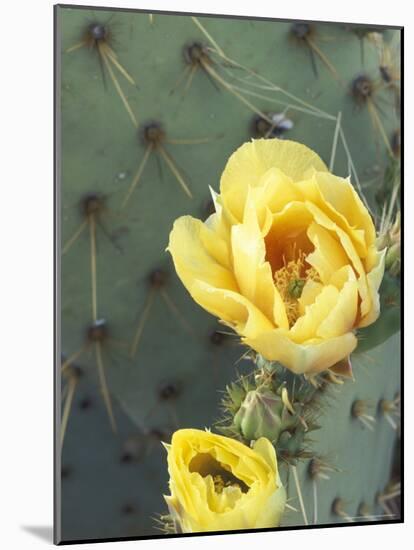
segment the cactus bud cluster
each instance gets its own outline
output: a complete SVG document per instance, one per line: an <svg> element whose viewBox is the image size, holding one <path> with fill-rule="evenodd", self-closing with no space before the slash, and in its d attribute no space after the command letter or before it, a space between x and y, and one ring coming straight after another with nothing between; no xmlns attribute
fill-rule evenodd
<svg viewBox="0 0 414 550"><path fill-rule="evenodd" d="M277 449L278 455L288 462L293 463L298 459L307 457L307 438L310 431L320 428L316 422L321 410L319 390L307 380L298 385L293 383L294 378L276 363L270 363L257 354L255 359L257 370L249 377L242 377L239 381L227 386L225 396L222 402L224 417L215 425L222 433L238 439L247 444L251 444L259 438L264 437L270 440Z"/></svg>
<svg viewBox="0 0 414 550"><path fill-rule="evenodd" d="M234 417L234 424L246 440L255 440L261 437L265 437L272 441L277 441L282 431L293 424L291 419L291 415L283 401L281 396L265 387L260 387L256 389L248 392L238 411Z"/></svg>
<svg viewBox="0 0 414 550"><path fill-rule="evenodd" d="M401 227L400 212L398 212L394 223L390 230L389 235L390 245L386 255L386 261L385 266L392 276L397 276L400 274L401 264Z"/></svg>
<svg viewBox="0 0 414 550"><path fill-rule="evenodd" d="M400 212L398 212L392 225L378 237L377 244L380 250L381 249L387 248L385 263L385 268L392 276L399 277L401 266L401 219Z"/></svg>

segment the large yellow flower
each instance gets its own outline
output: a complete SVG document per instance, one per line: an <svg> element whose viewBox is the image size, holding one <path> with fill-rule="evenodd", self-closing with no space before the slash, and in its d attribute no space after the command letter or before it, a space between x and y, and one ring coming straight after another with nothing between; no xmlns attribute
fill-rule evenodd
<svg viewBox="0 0 414 550"><path fill-rule="evenodd" d="M279 525L286 501L286 493L279 479L275 449L267 438L259 438L252 448L230 438L195 429L180 429L173 434L171 445L166 445L168 452L168 466L171 496L164 496L171 515L178 529L183 533L196 532L264 528L271 528Z"/></svg>
<svg viewBox="0 0 414 550"><path fill-rule="evenodd" d="M230 157L221 179L220 195L215 195L216 212L203 223L189 216L177 219L170 235L169 247L177 273L195 301L240 334L244 342L269 360L278 361L296 373L313 374L329 368L350 354L358 344L354 329L372 324L380 314L378 290L383 276L385 252L379 253L375 244L376 232L370 215L349 181L331 174L317 154L301 144L285 140L255 140L242 146Z"/></svg>

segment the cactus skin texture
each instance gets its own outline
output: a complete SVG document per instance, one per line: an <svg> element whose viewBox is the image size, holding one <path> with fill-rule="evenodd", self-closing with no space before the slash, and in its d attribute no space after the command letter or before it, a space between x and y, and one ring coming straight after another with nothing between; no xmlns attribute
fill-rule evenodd
<svg viewBox="0 0 414 550"><path fill-rule="evenodd" d="M61 336L63 361L75 357L68 369L76 366L81 374L76 380L62 453L62 540L159 535L154 517L165 510L162 494L167 492L166 460L160 441L168 441L175 428L213 426L218 419L221 390L254 368L250 360L238 361L246 350L192 300L181 285L165 250L173 220L186 213L205 219L212 209L208 186L218 190L220 175L231 152L258 132L257 114L202 69L194 70L189 84L190 66L177 88L176 83L186 68L183 47L195 43L212 46L190 16L169 15L82 9L56 7L59 40L61 129L61 233L64 252L61 259ZM390 202L394 183L385 182L390 153L363 100L354 100L351 83L362 73L375 82L370 97L394 99L395 88L376 89L380 76L378 48L368 37L340 24L312 24L311 41L323 52L328 64L301 38L292 36L290 22L198 18L226 55L285 89L328 116L301 104L302 110L288 109L269 135L283 135L312 147L339 176L348 176L350 161L338 132L335 158L331 164L338 112L358 177L375 218L380 219L384 202ZM308 522L313 523L316 497L318 523L346 522L364 512L379 518L386 513L380 495L387 492L397 432L382 413L381 400L393 402L399 392L400 354L399 325L399 277L386 275L382 299L383 313L375 325L361 331L360 346L351 358L355 380L339 385L331 383L315 429L305 447L311 452L294 462ZM111 29L111 45L119 63L136 83L135 87L112 63L112 69L138 122L137 130L105 64L100 66L98 48L66 50L80 42L89 24L99 22ZM136 188L122 206L148 146L142 139L143 125L156 121L166 130L163 146L191 193L191 200L159 147L150 153ZM280 470L295 512L288 510L281 525L302 525L304 521L289 460ZM271 118L296 101L256 88L256 93L272 97L272 102L247 94L248 101ZM380 113L381 128L390 141L399 127L399 116L388 100ZM355 400L366 404L372 430L351 412ZM399 30L385 30L379 34L398 56ZM105 333L98 345L91 337L91 323L105 320ZM227 81L248 76L245 71L223 64ZM91 280L93 223L95 243L95 302ZM117 433L113 432L106 410L109 394ZM85 211L86 198L99 197L92 214ZM313 469L329 476L330 480L308 474ZM102 366L108 391L103 391ZM362 64L360 40L364 43Z"/></svg>

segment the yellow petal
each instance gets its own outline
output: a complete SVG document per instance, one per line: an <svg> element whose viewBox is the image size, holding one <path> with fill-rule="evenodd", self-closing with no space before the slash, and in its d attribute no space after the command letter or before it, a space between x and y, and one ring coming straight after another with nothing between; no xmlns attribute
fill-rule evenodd
<svg viewBox="0 0 414 550"><path fill-rule="evenodd" d="M367 256L364 260L364 264L366 273L368 273L377 266L379 252L376 246L376 244L374 244L369 247Z"/></svg>
<svg viewBox="0 0 414 550"><path fill-rule="evenodd" d="M182 533L191 532L192 527L189 524L185 517L185 513L177 499L171 496L163 495L167 505L169 513L174 524L175 529L177 533Z"/></svg>
<svg viewBox="0 0 414 550"><path fill-rule="evenodd" d="M369 311L371 307L371 296L368 289L367 279L364 267L360 258L349 235L328 217L323 211L313 204L309 202L305 202L307 207L314 217L316 223L335 234L336 234L358 277L358 288L361 299L360 311L363 318Z"/></svg>
<svg viewBox="0 0 414 550"><path fill-rule="evenodd" d="M195 429L180 429L173 434L171 446L178 449L184 444L191 444L195 448L195 452L208 452L212 451L219 461L229 465L235 468L240 459L248 458L257 460L262 467L267 468L266 461L256 455L254 451L244 444L237 440L207 431Z"/></svg>
<svg viewBox="0 0 414 550"><path fill-rule="evenodd" d="M317 154L302 144L286 140L270 139L260 139L246 143L233 153L228 161L221 178L221 190L222 204L232 215L236 220L241 221L243 216L245 202L249 187L256 187L262 183L262 177L270 168L276 168L294 181L303 179L311 168L322 172L328 169Z"/></svg>
<svg viewBox="0 0 414 550"><path fill-rule="evenodd" d="M323 322L322 322L317 330L317 336L324 338L332 338L350 332L354 327L358 311L358 286L356 280L355 274L350 266L346 266L341 269L347 279L339 293L337 301Z"/></svg>
<svg viewBox="0 0 414 550"><path fill-rule="evenodd" d="M327 317L338 301L339 293L338 289L332 285L328 285L323 288L316 298L312 305L306 306L304 315L299 317L289 332L289 335L295 343L303 343L318 336L318 330L320 325Z"/></svg>
<svg viewBox="0 0 414 550"><path fill-rule="evenodd" d="M226 243L215 233L200 221L188 216L184 216L175 221L170 237L168 249L172 256L177 273L185 286L189 290L194 280L201 280L213 286L236 291L238 287L233 274L230 269L230 254Z"/></svg>
<svg viewBox="0 0 414 550"><path fill-rule="evenodd" d="M271 495L258 512L258 515L255 524L255 529L266 528L273 528L279 526L285 509L287 497L285 488L280 484L277 490Z"/></svg>
<svg viewBox="0 0 414 550"><path fill-rule="evenodd" d="M253 304L241 295L235 292L216 288L201 281L195 281L189 290L191 295L196 302L208 311L234 327L239 334L249 336L253 336L265 330L270 330L274 326L260 310Z"/></svg>
<svg viewBox="0 0 414 550"><path fill-rule="evenodd" d="M212 214L206 219L204 223L207 227L209 229L217 235L219 239L225 242L228 248L230 245L230 226L222 215L220 211Z"/></svg>
<svg viewBox="0 0 414 550"><path fill-rule="evenodd" d="M252 303L271 320L275 319L278 326L288 327L288 321L284 304L274 284L271 266L265 259L266 251L264 241L257 217L253 198L248 198L247 200L243 223L232 226L232 252L234 272L240 289L240 293Z"/></svg>
<svg viewBox="0 0 414 550"><path fill-rule="evenodd" d="M328 283L334 272L335 272L348 263L348 258L338 240L328 231L321 226L313 222L308 228L307 235L315 247L314 251L309 254L306 259L308 263L316 269L323 283Z"/></svg>
<svg viewBox="0 0 414 550"><path fill-rule="evenodd" d="M306 307L313 304L320 293L324 288L322 284L311 279L308 279L305 284L303 288L301 296L298 300L299 304L299 312L300 316L304 315Z"/></svg>
<svg viewBox="0 0 414 550"><path fill-rule="evenodd" d="M235 509L236 506L238 506L240 501L243 496L243 492L241 491L240 487L236 486L228 486L230 487L225 487L221 495L218 495L220 499L220 511L226 511Z"/></svg>
<svg viewBox="0 0 414 550"><path fill-rule="evenodd" d="M367 246L370 246L376 240L376 233L373 221L367 209L363 203L349 180L325 173L319 173L317 176L317 183L325 200L329 202L330 206L346 219L350 228L363 230Z"/></svg>
<svg viewBox="0 0 414 550"><path fill-rule="evenodd" d="M284 259L288 261L295 258L299 249L305 253L311 252L313 247L307 235L307 229L312 221L312 215L304 204L300 202L291 202L280 212L273 215L273 221L272 226L265 238L266 248L266 258L270 263L274 272L284 265Z"/></svg>
<svg viewBox="0 0 414 550"><path fill-rule="evenodd" d="M259 218L263 215L264 210L268 210L273 214L279 212L290 202L301 200L301 193L297 191L291 179L278 168L272 167L264 173L256 186L250 186L248 192L253 198Z"/></svg>
<svg viewBox="0 0 414 550"><path fill-rule="evenodd" d="M348 234L360 257L363 258L367 255L367 249L375 241L375 230L372 221L368 212L362 204L365 213L360 212L359 208L362 203L356 203L355 197L355 193L349 181L329 174L314 172L312 177L304 181L295 183L297 189L301 191L304 201L311 202L339 227ZM335 199L335 192L344 200L348 201L349 205L341 205L340 201ZM348 219L345 214L350 217Z"/></svg>
<svg viewBox="0 0 414 550"><path fill-rule="evenodd" d="M182 469L181 469L170 459L168 462L168 469L170 477L170 483L169 483L171 494L180 504L191 517L196 519L198 516L197 496L199 499L199 496L195 490L193 485L189 479L189 476L185 473L181 476L181 472L186 472Z"/></svg>
<svg viewBox="0 0 414 550"><path fill-rule="evenodd" d="M353 333L348 333L338 337L325 340L317 340L308 344L298 344L293 342L283 330L279 329L260 334L254 339L245 338L245 343L260 353L265 358L271 361L278 361L297 374L315 374L329 368L352 352L355 348L357 344L357 339Z"/></svg>
<svg viewBox="0 0 414 550"><path fill-rule="evenodd" d="M279 291L275 285L274 290L274 296L273 315L273 319L276 326L286 330L289 329L289 322L286 310L286 307Z"/></svg>
<svg viewBox="0 0 414 550"><path fill-rule="evenodd" d="M369 292L371 297L371 308L367 314L361 320L358 325L359 329L365 327L376 321L380 313L380 300L378 291L382 281L384 273L385 263L386 249L378 253L377 265L367 276Z"/></svg>
<svg viewBox="0 0 414 550"><path fill-rule="evenodd" d="M262 437L255 441L253 448L254 451L262 456L274 473L277 473L277 462L275 449L271 442L265 437Z"/></svg>

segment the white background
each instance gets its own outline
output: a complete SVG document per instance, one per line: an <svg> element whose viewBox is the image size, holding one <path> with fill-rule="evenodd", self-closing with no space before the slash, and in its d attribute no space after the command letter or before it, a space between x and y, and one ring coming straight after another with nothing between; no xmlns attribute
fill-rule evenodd
<svg viewBox="0 0 414 550"><path fill-rule="evenodd" d="M7 0L1 5L0 134L3 139L0 151L0 233L1 237L0 260L1 293L0 304L0 478L0 546L9 549L28 549L52 544L27 531L29 527L52 527L52 346L53 342L52 275L53 236L52 229L52 145L52 109L53 101L52 42L53 4L51 0ZM377 526L200 538L106 544L105 548L127 548L138 545L144 549L198 548L238 546L243 549L255 545L265 548L340 549L359 548L388 549L398 546L406 549L408 540L414 540L412 517L414 493L412 468L413 452L413 378L414 356L409 345L412 340L410 306L414 306L411 284L413 277L413 230L414 184L412 135L414 90L413 84L414 38L414 21L409 12L410 2L399 0L378 1L361 0L331 1L303 0L292 2L256 0L242 4L235 0L187 0L134 2L125 0L95 2L91 0L82 4L215 13L405 25L406 60L406 153L405 201L407 254L406 261L406 402L406 525ZM98 545L84 545L85 550Z"/></svg>

